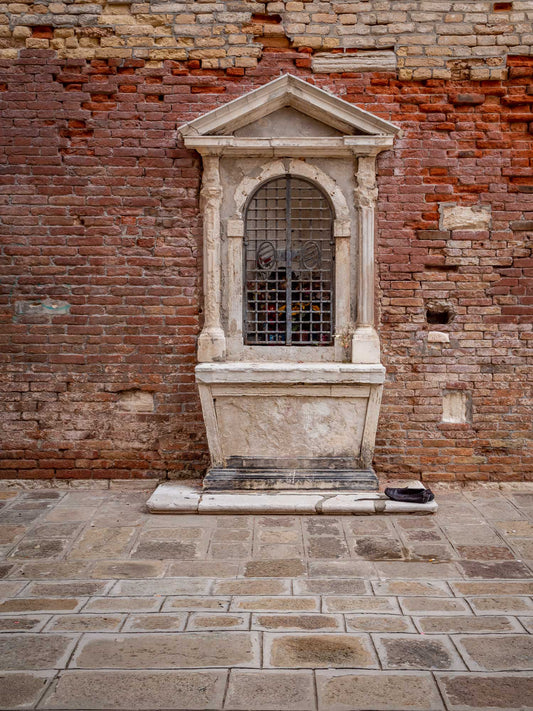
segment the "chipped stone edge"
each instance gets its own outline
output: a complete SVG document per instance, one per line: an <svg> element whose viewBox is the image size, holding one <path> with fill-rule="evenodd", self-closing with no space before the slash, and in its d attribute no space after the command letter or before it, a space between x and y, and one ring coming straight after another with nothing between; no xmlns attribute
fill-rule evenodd
<svg viewBox="0 0 533 711"><path fill-rule="evenodd" d="M150 513L201 514L218 513L245 514L274 513L371 515L392 513L434 514L438 508L436 501L420 504L392 501L383 494L372 492L347 493L306 491L301 493L289 492L282 492L271 493L242 491L213 493L204 491L198 487L189 486L173 483L161 483L147 501L147 508Z"/></svg>

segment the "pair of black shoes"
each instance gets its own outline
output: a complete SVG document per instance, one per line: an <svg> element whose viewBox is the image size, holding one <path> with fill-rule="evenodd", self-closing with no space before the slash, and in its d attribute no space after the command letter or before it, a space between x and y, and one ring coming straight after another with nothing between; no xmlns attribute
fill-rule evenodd
<svg viewBox="0 0 533 711"><path fill-rule="evenodd" d="M434 494L430 489L420 488L411 488L407 487L405 488L385 488L384 492L386 496L395 501L425 504L435 499Z"/></svg>

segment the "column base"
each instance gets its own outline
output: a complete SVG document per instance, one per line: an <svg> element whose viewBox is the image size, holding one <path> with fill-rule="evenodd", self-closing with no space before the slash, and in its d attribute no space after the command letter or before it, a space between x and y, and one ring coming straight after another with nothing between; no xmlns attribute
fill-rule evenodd
<svg viewBox="0 0 533 711"><path fill-rule="evenodd" d="M380 363L380 344L379 337L376 330L371 326L362 326L356 328L352 338L352 363L357 364L376 364Z"/></svg>
<svg viewBox="0 0 533 711"><path fill-rule="evenodd" d="M282 461L254 460L247 459L236 462L236 458L224 467L216 466L209 469L203 481L203 490L208 491L249 490L258 491L287 490L372 491L378 490L378 480L373 468L362 469L356 467L354 462L349 463L341 458L332 458L293 462Z"/></svg>
<svg viewBox="0 0 533 711"><path fill-rule="evenodd" d="M226 357L226 340L224 332L221 328L206 328L201 333L198 339L198 361L203 362L224 361Z"/></svg>

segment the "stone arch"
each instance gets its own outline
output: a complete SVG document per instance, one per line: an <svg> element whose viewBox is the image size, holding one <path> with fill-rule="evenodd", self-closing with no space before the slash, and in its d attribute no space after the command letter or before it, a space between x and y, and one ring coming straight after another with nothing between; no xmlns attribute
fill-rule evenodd
<svg viewBox="0 0 533 711"><path fill-rule="evenodd" d="M246 207L249 199L262 184L276 177L288 174L295 177L305 178L318 185L328 197L332 204L335 220L346 221L350 219L349 209L344 196L334 180L322 170L317 167L299 159L277 159L265 165L259 174L253 177L248 176L242 179L235 192L236 213L235 219L243 221Z"/></svg>

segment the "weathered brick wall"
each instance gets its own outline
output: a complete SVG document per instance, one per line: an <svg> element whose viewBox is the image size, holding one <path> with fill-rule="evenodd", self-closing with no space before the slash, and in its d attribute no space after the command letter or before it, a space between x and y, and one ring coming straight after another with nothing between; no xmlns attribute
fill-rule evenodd
<svg viewBox="0 0 533 711"><path fill-rule="evenodd" d="M533 151L533 9L530 2L375 1L347 3L292 2L146 3L23 2L0 6L0 114L0 230L3 238L1 312L3 423L2 474L9 477L154 477L201 472L206 462L206 442L194 383L195 345L201 319L201 220L198 201L200 161L178 143L175 126L289 71L401 126L404 134L379 161L378 249L380 333L388 376L376 450L376 466L379 474L420 474L427 478L527 478L533 471L531 452ZM334 52L348 60L362 57L367 50L378 68L380 53L392 54L397 69L323 74L313 62ZM464 396L466 423L442 423L443 397Z"/></svg>
<svg viewBox="0 0 533 711"><path fill-rule="evenodd" d="M467 71L473 79L504 78L506 53L531 54L533 42L533 8L530 0L499 2L492 0L362 0L351 2L322 2L315 0L287 0L263 3L246 0L163 2L136 3L131 0L67 0L60 2L23 0L19 2L0 5L0 57L14 59L21 48L54 49L60 58L81 58L85 59L132 58L154 61L167 59L197 62L203 69L241 69L256 67L264 48L293 48L306 51L394 50L397 55L400 79L461 78Z"/></svg>

